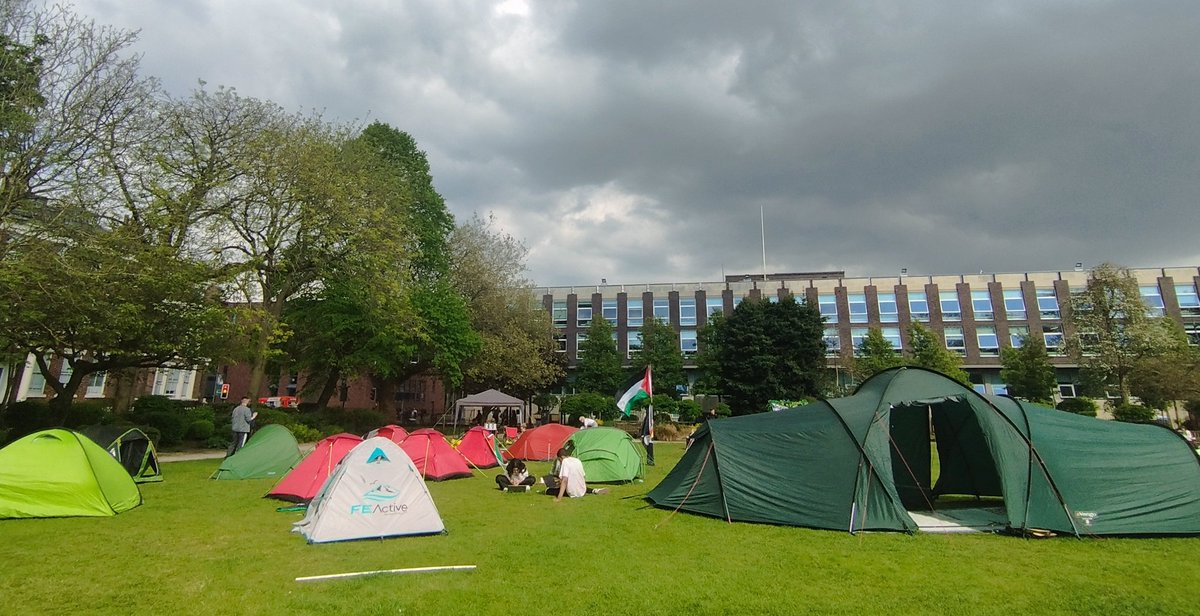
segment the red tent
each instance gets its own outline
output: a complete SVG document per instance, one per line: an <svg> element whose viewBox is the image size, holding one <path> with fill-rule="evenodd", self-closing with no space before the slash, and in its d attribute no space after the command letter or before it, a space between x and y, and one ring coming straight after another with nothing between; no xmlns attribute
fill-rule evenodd
<svg viewBox="0 0 1200 616"><path fill-rule="evenodd" d="M437 481L471 476L472 472L462 454L453 448L441 433L433 429L423 428L412 432L400 445L425 478Z"/></svg>
<svg viewBox="0 0 1200 616"><path fill-rule="evenodd" d="M504 459L509 460L513 459L532 460L550 460L555 458L558 450L577 429L573 427L560 424L551 423L523 432L512 445L504 451Z"/></svg>
<svg viewBox="0 0 1200 616"><path fill-rule="evenodd" d="M401 444L408 435L408 433L403 427L392 424L373 430L367 434L367 438L376 436L380 436L388 438L397 444Z"/></svg>
<svg viewBox="0 0 1200 616"><path fill-rule="evenodd" d="M266 496L296 502L306 502L315 497L327 478L340 461L363 439L355 435L341 433L324 438L316 444L316 448L278 482Z"/></svg>
<svg viewBox="0 0 1200 616"><path fill-rule="evenodd" d="M458 446L458 450L470 463L479 468L489 468L499 466L500 462L496 456L494 445L495 441L494 435L486 429L480 426L476 426L469 429L463 436Z"/></svg>

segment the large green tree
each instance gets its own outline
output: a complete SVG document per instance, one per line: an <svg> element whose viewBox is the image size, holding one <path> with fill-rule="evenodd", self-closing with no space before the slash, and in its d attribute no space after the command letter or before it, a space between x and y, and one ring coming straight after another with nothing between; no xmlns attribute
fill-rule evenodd
<svg viewBox="0 0 1200 616"><path fill-rule="evenodd" d="M577 390L583 392L592 392L611 396L619 389L625 379L625 374L622 368L623 361L613 336L613 326L605 317L593 318L588 329L587 338L579 345L578 362L574 376L574 385Z"/></svg>
<svg viewBox="0 0 1200 616"><path fill-rule="evenodd" d="M910 364L938 371L970 387L970 375L961 367L963 358L947 349L941 336L918 322L914 322L908 327L909 339L909 358Z"/></svg>
<svg viewBox="0 0 1200 616"><path fill-rule="evenodd" d="M822 317L816 308L788 297L779 302L743 300L730 315L714 321L715 327L705 342L710 345L721 393L728 398L735 414L745 414L766 411L770 399L785 399L796 400L820 394L826 377Z"/></svg>
<svg viewBox="0 0 1200 616"><path fill-rule="evenodd" d="M652 381L655 394L667 395L678 400L681 390L686 390L688 380L683 368L683 358L680 344L679 335L673 327L657 318L645 319L641 332L641 348L632 353L630 377L644 374L646 366L652 366Z"/></svg>
<svg viewBox="0 0 1200 616"><path fill-rule="evenodd" d="M1007 393L1014 397L1037 403L1053 404L1055 390L1057 382L1055 368L1050 362L1048 353L1040 337L1023 336L1019 347L1005 346L1001 351L1001 365L1000 378L1007 386Z"/></svg>
<svg viewBox="0 0 1200 616"><path fill-rule="evenodd" d="M496 388L527 399L560 381L566 373L554 339L554 328L549 314L531 290L532 284L525 278L527 249L519 240L497 228L494 219L475 216L455 229L450 245L454 285L465 298L469 307L472 326L480 338L480 350L465 363L464 386L473 390Z"/></svg>
<svg viewBox="0 0 1200 616"><path fill-rule="evenodd" d="M884 336L881 329L872 327L855 350L853 369L856 378L860 382L881 371L906 364L906 360Z"/></svg>
<svg viewBox="0 0 1200 616"><path fill-rule="evenodd" d="M1121 404L1128 404L1130 397L1130 377L1139 361L1158 355L1181 342L1180 333L1175 331L1164 317L1150 316L1141 295L1138 283L1127 268L1104 262L1091 270L1086 289L1071 296L1069 318L1072 326L1067 339L1067 350L1079 364L1085 383L1091 384L1090 389L1102 388L1118 396Z"/></svg>

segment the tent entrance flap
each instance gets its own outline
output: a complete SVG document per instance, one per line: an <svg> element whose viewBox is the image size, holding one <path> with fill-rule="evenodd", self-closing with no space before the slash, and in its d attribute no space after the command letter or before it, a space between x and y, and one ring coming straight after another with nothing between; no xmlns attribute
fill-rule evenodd
<svg viewBox="0 0 1200 616"><path fill-rule="evenodd" d="M892 407L890 416L892 467L894 481L904 507L909 510L927 510L935 508L937 497L944 495L969 495L977 498L1002 496L1000 480L988 442L969 402L961 398L951 397L935 401L923 401Z"/></svg>

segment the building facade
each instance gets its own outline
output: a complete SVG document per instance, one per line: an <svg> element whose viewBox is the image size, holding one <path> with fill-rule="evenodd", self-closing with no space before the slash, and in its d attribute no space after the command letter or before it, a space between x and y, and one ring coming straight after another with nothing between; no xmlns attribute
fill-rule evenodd
<svg viewBox="0 0 1200 616"><path fill-rule="evenodd" d="M777 301L790 295L819 308L825 322L826 355L829 368L844 382L843 370L870 328L877 328L901 352L908 350L908 325L917 321L941 335L947 348L960 355L977 391L1001 395L1008 390L1000 378L1000 348L1020 345L1023 337L1041 336L1058 371L1060 397L1075 396L1078 366L1065 353L1065 340L1072 326L1062 318L1072 295L1086 287L1089 273L1081 268L1070 271L983 274L917 275L846 277L842 271L730 276L719 282L544 287L536 289L555 324L559 351L565 354L569 371L577 365L579 343L585 340L591 319L606 318L612 323L617 347L628 359L640 346L640 329L646 320L657 317L676 329L689 377L695 381L695 355L699 349L698 332L716 310L728 313L747 298ZM1194 267L1131 269L1150 312L1180 321L1192 345L1200 344L1200 268Z"/></svg>

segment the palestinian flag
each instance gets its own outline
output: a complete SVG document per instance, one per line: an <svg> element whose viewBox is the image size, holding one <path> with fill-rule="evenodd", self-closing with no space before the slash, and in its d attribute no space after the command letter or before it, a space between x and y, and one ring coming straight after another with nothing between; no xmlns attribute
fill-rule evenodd
<svg viewBox="0 0 1200 616"><path fill-rule="evenodd" d="M621 413L627 417L632 413L633 405L637 400L652 397L651 367L647 366L644 377L632 385L617 401L617 406Z"/></svg>

